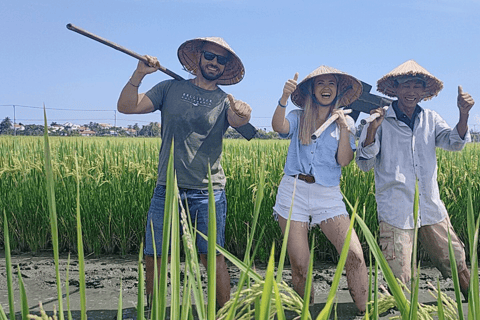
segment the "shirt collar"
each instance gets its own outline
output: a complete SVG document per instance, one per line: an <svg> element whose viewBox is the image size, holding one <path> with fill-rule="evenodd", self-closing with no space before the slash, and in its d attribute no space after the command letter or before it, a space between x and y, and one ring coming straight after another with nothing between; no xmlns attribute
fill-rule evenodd
<svg viewBox="0 0 480 320"><path fill-rule="evenodd" d="M395 113L397 119L403 119L403 115L404 116L408 118L403 111L402 112L398 106L398 100L396 100L392 102L392 106ZM415 119L416 117L423 109L417 104L410 120L411 121Z"/></svg>

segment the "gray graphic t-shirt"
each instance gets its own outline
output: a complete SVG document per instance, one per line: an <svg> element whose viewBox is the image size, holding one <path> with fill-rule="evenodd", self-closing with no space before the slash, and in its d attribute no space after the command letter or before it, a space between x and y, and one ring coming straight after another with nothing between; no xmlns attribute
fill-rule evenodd
<svg viewBox="0 0 480 320"><path fill-rule="evenodd" d="M226 180L220 163L221 157L223 136L229 125L227 119L227 111L229 105L226 93L219 88L213 91L205 90L194 85L188 80L168 80L159 83L147 92L146 96L151 100L156 110L161 110L161 126L162 142L159 156L158 179L156 183L166 185L166 172L172 139L174 139L174 164L179 188L196 189L208 189L208 166L210 162L213 187L217 189L224 188Z"/></svg>

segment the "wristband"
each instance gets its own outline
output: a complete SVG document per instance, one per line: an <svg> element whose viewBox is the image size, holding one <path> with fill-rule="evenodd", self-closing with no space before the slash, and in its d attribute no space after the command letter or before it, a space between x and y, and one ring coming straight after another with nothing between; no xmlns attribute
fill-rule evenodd
<svg viewBox="0 0 480 320"><path fill-rule="evenodd" d="M141 84L141 80L138 85L134 85L131 81L131 77L128 81L128 83L134 87L138 88Z"/></svg>
<svg viewBox="0 0 480 320"><path fill-rule="evenodd" d="M287 99L287 104L286 105L282 105L280 101L280 100L279 98L278 104L280 107L285 108L286 108L288 104L288 100Z"/></svg>

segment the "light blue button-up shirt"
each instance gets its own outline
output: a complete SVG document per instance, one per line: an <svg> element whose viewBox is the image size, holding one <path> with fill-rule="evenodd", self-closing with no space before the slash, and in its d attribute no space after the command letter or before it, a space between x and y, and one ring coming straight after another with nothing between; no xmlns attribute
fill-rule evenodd
<svg viewBox="0 0 480 320"><path fill-rule="evenodd" d="M368 124L364 127L359 142L355 161L362 171L369 171L373 166L375 170L375 185L378 219L401 229L414 229L413 208L416 180L418 180L419 194L419 217L418 226L431 225L440 222L447 217L447 211L440 198L437 177L437 168L436 147L451 151L461 151L471 135L467 132L465 139L461 139L456 127L452 129L434 110L422 109L416 118L413 130L403 122L398 120L391 105L386 113L385 118L376 133L375 142L363 148L367 132Z"/></svg>
<svg viewBox="0 0 480 320"><path fill-rule="evenodd" d="M336 155L340 136L340 131L337 127L336 122L332 123L317 139L312 141L309 145L303 145L299 139L299 130L300 116L304 110L297 109L290 112L286 118L289 122L289 134L280 134L281 137L291 139L289 147L284 171L286 175L294 175L301 174L314 175L316 183L325 186L336 186L340 184L341 168L336 159ZM354 135L355 129L353 118L347 116L347 123L352 133L350 136L350 144L354 152L356 148Z"/></svg>

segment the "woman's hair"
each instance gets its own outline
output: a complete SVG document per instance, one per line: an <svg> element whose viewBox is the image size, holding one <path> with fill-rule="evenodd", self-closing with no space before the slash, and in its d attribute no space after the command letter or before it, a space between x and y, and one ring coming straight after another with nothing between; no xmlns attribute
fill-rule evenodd
<svg viewBox="0 0 480 320"><path fill-rule="evenodd" d="M303 112L300 118L299 129L299 138L300 142L304 145L309 145L311 142L311 137L314 132L318 129L317 120L317 116L318 112L319 104L316 98L313 93L314 91L314 82L311 78L304 86L303 88L306 92L306 96L304 105ZM335 102L336 98L332 103L331 110ZM337 80L337 86L338 84L338 78L335 76ZM338 91L337 94L338 97Z"/></svg>

